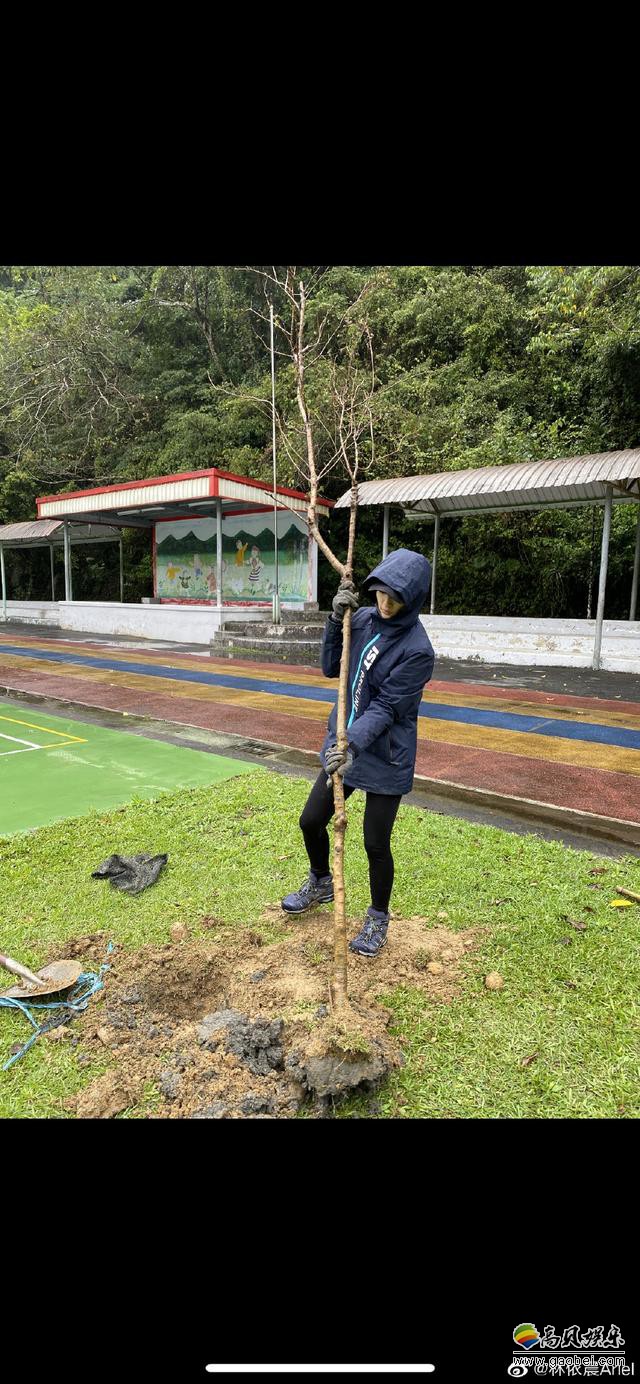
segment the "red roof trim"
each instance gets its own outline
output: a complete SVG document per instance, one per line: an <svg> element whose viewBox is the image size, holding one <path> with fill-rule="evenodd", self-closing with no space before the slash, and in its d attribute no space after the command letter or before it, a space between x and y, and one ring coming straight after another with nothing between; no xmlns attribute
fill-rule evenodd
<svg viewBox="0 0 640 1384"><path fill-rule="evenodd" d="M272 492L273 487L268 483L260 480L245 476L240 476L220 470L216 470L217 475L232 481L246 484ZM305 493L284 486L277 486L277 493L305 501L309 499ZM330 507L334 505L334 501L324 499L317 502L320 504Z"/></svg>
<svg viewBox="0 0 640 1384"><path fill-rule="evenodd" d="M93 496L131 489L145 488L160 484L168 484L185 480L209 477L209 495L214 496L220 495L219 478L227 479L233 482L253 486L260 489L271 490L269 483L246 476L241 476L214 468L208 468L185 473L178 473L109 485L71 492L61 492L36 498L36 506L49 502ZM301 500L309 498L303 493L287 487L277 486L277 493ZM318 504L332 508L335 502L328 500L319 500Z"/></svg>
<svg viewBox="0 0 640 1384"><path fill-rule="evenodd" d="M162 523L173 523L189 521L196 519L216 522L216 513L203 514L194 512L170 515L165 518L157 518L152 521L154 525ZM250 508L244 506L239 508L224 511L223 518L234 517L241 515L262 514L273 514L273 505L260 505L253 503ZM277 513L291 512L286 505L277 506ZM50 522L58 522L56 519Z"/></svg>
<svg viewBox="0 0 640 1384"><path fill-rule="evenodd" d="M36 498L36 505L48 502L65 499L72 499L95 495L105 494L125 490L142 488L160 484L203 477L212 476L214 471L201 469L197 471L142 479L137 481L123 482L102 487L97 487L71 492L62 492Z"/></svg>

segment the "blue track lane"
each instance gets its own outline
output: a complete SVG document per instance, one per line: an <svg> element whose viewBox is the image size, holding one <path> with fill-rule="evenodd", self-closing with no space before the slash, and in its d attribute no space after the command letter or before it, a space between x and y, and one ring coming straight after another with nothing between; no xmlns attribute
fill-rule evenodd
<svg viewBox="0 0 640 1384"><path fill-rule="evenodd" d="M290 684L284 681L269 681L254 677L171 667L167 665L118 660L69 652L57 652L0 644L0 652L45 662L84 666L111 671L124 671L181 682L222 687L238 690L258 691L299 700L323 701L332 705L337 700L337 690L300 684ZM529 714L442 704L430 701L423 702L419 712L421 717L595 743L640 750L640 731L617 726L572 721L559 718L549 719Z"/></svg>

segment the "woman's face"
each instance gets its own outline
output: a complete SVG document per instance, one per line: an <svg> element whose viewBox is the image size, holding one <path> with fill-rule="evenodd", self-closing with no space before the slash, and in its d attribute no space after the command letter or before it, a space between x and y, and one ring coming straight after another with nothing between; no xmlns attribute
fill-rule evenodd
<svg viewBox="0 0 640 1384"><path fill-rule="evenodd" d="M400 601L396 601L385 592L377 590L376 595L378 610L382 618L386 619L394 616L404 608L404 603Z"/></svg>

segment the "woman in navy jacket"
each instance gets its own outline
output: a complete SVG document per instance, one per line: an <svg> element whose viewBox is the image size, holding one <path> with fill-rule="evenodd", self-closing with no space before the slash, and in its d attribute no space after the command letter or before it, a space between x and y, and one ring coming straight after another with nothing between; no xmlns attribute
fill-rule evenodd
<svg viewBox="0 0 640 1384"><path fill-rule="evenodd" d="M433 674L434 651L419 618L430 588L431 567L424 555L400 548L383 559L362 584L363 592L375 594L376 606L359 609L352 585L341 582L324 633L321 666L326 677L338 677L342 645L342 622L346 607L352 608L347 717L348 752L340 752L336 745L337 706L333 706L321 755L322 768L299 820L311 866L309 876L299 890L282 900L283 910L294 914L333 900L333 882L329 867L329 839L326 826L335 812L330 774L338 771L344 777L345 799L357 788L365 790L364 842L368 857L372 901L359 934L349 944L352 951L373 957L386 942L394 871L390 840L401 797L412 789L417 747L417 720L424 687Z"/></svg>

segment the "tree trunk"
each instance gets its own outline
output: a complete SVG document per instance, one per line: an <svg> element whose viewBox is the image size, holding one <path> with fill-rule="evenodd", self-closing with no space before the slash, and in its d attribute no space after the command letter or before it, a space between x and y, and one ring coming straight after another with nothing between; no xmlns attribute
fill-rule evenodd
<svg viewBox="0 0 640 1384"><path fill-rule="evenodd" d="M344 784L342 776L336 772L333 777L334 804L335 808L334 825L333 872L334 888L334 944L333 969L329 987L332 1010L343 1008L347 1003L347 944L346 905L344 875L344 846L347 823L345 807ZM343 646L341 658L337 713L337 743L339 748L347 750L346 722L347 688L351 635L351 610L346 610L343 621Z"/></svg>
<svg viewBox="0 0 640 1384"><path fill-rule="evenodd" d="M355 416L357 388L340 401L338 430L340 438L340 450L351 479L351 498L347 555L344 565L337 559L320 533L316 517L318 481L312 425L305 397L305 346L304 342L306 298L304 284L300 280L298 301L293 294L294 272L288 269L285 290L292 305L292 323L289 339L295 374L297 402L305 433L309 487L307 519L308 526L320 549L345 581L352 582L353 563L359 490L358 481L359 468L358 425ZM330 1001L333 1012L347 1007L347 965L346 910L344 874L344 843L347 824L343 777L336 772L333 776L334 808L334 854L333 863L334 899L334 945L333 968L329 986ZM340 666L336 729L336 743L340 749L347 751L346 716L352 613L349 608L342 619L343 645Z"/></svg>
<svg viewBox="0 0 640 1384"><path fill-rule="evenodd" d="M334 889L334 947L333 970L329 988L332 1009L336 1011L347 1006L347 946L346 905L344 875L344 844L347 825L343 777L336 773L333 777L334 805L335 809L334 826L334 860L333 867ZM350 657L352 610L346 609L342 626L343 636L338 693L336 730L338 747L346 751L348 747L346 728L347 693ZM343 575L345 580L352 581L358 498L358 487L356 475L352 479L349 529L346 561Z"/></svg>

